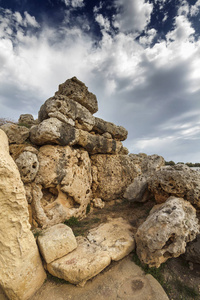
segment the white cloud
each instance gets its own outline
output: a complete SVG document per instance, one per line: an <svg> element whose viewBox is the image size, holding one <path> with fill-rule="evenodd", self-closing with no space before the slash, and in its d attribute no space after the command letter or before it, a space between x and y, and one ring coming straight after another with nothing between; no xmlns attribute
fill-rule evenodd
<svg viewBox="0 0 200 300"><path fill-rule="evenodd" d="M189 5L187 1L188 0L183 0L181 3L181 4L178 10L178 15L183 15L187 16L189 14L190 10Z"/></svg>
<svg viewBox="0 0 200 300"><path fill-rule="evenodd" d="M192 39L195 32L195 31L188 19L188 18L183 15L182 15L175 17L175 29L167 34L167 37L168 41L175 41L178 43L181 41L187 41Z"/></svg>
<svg viewBox="0 0 200 300"><path fill-rule="evenodd" d="M102 29L105 29L105 31L110 31L110 20L109 22L108 18L105 17L101 14L97 14L95 18L96 21Z"/></svg>
<svg viewBox="0 0 200 300"><path fill-rule="evenodd" d="M85 4L84 5L84 0L62 0L65 4L67 6L72 6L74 8L79 8L84 6Z"/></svg>
<svg viewBox="0 0 200 300"><path fill-rule="evenodd" d="M36 20L34 16L32 16L27 12L25 10L24 15L25 17L23 25L26 26L40 27L40 26ZM19 20L19 16L18 14L18 18Z"/></svg>
<svg viewBox="0 0 200 300"><path fill-rule="evenodd" d="M4 116L18 117L20 113L31 113L36 116L41 104L56 91L58 84L75 75L86 84L92 92L96 94L99 102L99 111L98 116L115 123L126 127L129 131L129 140L125 143L132 152L159 153L169 160L175 160L175 152L177 152L177 160L189 160L189 155L179 159L181 145L186 153L188 143L192 141L198 142L199 128L200 70L200 40L193 40L194 29L185 15L178 15L175 19L175 27L167 36L167 41L160 41L148 48L156 34L155 29L146 30L146 36L140 39L140 43L136 40L134 32L126 33L125 28L125 23L120 23L119 33L110 35L110 21L102 14L95 12L96 21L101 25L102 39L94 46L93 40L89 33L85 34L82 26L84 19L75 25L72 21L69 28L67 18L60 28L41 27L34 37L27 28L37 25L32 18L26 28L21 28L27 18L18 13L12 14L9 10L4 17L0 16L2 24L0 28L0 92L1 96L0 109ZM151 6L147 6L147 16L137 7L136 11L143 18L134 20L130 28L144 29L150 17ZM185 115L192 111L198 111L197 115ZM16 29L15 37L12 28L14 24ZM140 2L142 7L146 3ZM193 152L194 160L197 156ZM195 144L198 150L200 145ZM180 119L174 118L179 115ZM124 10L121 16L125 14Z"/></svg>
<svg viewBox="0 0 200 300"><path fill-rule="evenodd" d="M129 0L125 1L121 0L115 0L114 3L117 8L120 12L114 16L113 20L113 24L117 29L118 27L121 32L128 32L133 31L135 32L144 30L150 21L151 14L153 9L153 4L151 4L147 1L146 3L144 0Z"/></svg>
<svg viewBox="0 0 200 300"><path fill-rule="evenodd" d="M155 37L157 33L157 31L153 28L145 32L145 35L139 38L139 42L144 45L148 46L152 44L153 40Z"/></svg>
<svg viewBox="0 0 200 300"><path fill-rule="evenodd" d="M197 16L199 12L200 2L200 0L198 0L195 4L191 6L190 11L191 16Z"/></svg>

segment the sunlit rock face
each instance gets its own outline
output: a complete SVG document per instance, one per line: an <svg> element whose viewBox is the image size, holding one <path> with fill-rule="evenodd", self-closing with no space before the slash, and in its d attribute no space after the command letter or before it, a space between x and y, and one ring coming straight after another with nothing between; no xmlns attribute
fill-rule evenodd
<svg viewBox="0 0 200 300"><path fill-rule="evenodd" d="M184 253L186 248L186 244L196 238L196 236L199 232L199 226L195 208L187 201L181 198L170 197L166 202L153 208L145 222L138 228L136 235L137 254L142 262L149 265L151 267L158 267L169 258L177 257Z"/></svg>
<svg viewBox="0 0 200 300"><path fill-rule="evenodd" d="M24 187L20 177L20 175L16 165L9 154L9 150L7 137L4 132L0 129L0 141L1 139L0 149L0 221L0 283L9 299L18 300L25 300L32 296L35 292L43 283L46 277L35 240L30 230L28 207L26 199Z"/></svg>

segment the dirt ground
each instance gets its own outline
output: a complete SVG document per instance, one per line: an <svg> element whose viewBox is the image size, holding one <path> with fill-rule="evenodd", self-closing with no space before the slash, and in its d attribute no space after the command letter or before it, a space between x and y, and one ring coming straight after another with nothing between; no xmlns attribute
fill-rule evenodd
<svg viewBox="0 0 200 300"><path fill-rule="evenodd" d="M135 253L131 253L129 256L129 260L134 262L144 269L144 271L154 276L162 286L170 300L188 300L193 299L200 300L200 265L198 264L188 263L182 256L175 259L170 259L158 269L150 269L141 265ZM86 218L78 222L75 220L69 224L72 228L76 236L81 235L86 235L89 229L96 227L107 220L107 217L114 217L112 218L122 217L129 221L136 233L138 227L142 224L147 217L151 209L156 204L153 200L143 203L131 203L125 200L116 200L111 202L107 202L104 208L102 209L91 208ZM45 282L44 289L48 287L51 295L58 290L66 290L66 283L59 279L54 278L53 276L49 275L47 281ZM43 287L33 300L46 299L48 298L40 298ZM56 296L55 300L68 299L76 299L75 295L70 297L63 298ZM0 300L5 300L7 299L0 290ZM116 264L115 262L110 265L109 269L116 268ZM102 272L96 280L104 280ZM112 298L107 297L103 299L133 299L131 298ZM142 300L141 296L138 295L138 298L133 298ZM54 299L50 296L49 300ZM98 297L92 299L99 299Z"/></svg>

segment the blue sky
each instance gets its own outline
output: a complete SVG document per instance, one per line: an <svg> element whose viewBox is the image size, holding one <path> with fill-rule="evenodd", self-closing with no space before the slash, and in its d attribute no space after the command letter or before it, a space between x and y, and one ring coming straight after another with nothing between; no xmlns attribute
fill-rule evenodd
<svg viewBox="0 0 200 300"><path fill-rule="evenodd" d="M200 5L200 0L195 1L163 0L112 0L107 1L75 0L0 0L0 117L17 120L21 113L31 113L36 118L40 107L48 97L53 96L59 84L74 76L83 81L88 87L90 91L96 94L99 105L99 110L96 116L123 126L129 130L128 139L123 144L133 153L143 152L149 154L158 154L169 160L188 162L200 162Z"/></svg>

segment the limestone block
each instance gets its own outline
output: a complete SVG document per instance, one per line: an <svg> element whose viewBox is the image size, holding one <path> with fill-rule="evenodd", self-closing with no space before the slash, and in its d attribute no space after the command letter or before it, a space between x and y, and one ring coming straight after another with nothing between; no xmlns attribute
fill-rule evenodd
<svg viewBox="0 0 200 300"><path fill-rule="evenodd" d="M140 154L130 154L130 156L132 159L135 165L137 166L138 170L140 169L141 174L145 175L148 174L150 175L153 174L164 166L165 166L165 161L163 157L155 154L147 156L149 155L142 153L138 153Z"/></svg>
<svg viewBox="0 0 200 300"><path fill-rule="evenodd" d="M185 252L186 246L187 243L195 239L197 234L199 233L199 226L195 208L187 201L181 198L170 197L166 202L152 209L149 216L143 224L137 229L136 237L137 253L141 261L147 264L151 267L158 267L169 258L173 257L177 257Z"/></svg>
<svg viewBox="0 0 200 300"><path fill-rule="evenodd" d="M47 263L49 263L53 261L66 255L72 251L77 248L77 242L75 237L71 228L63 224L57 224L43 231L42 232L39 236L37 241L39 246L40 251L43 257Z"/></svg>
<svg viewBox="0 0 200 300"><path fill-rule="evenodd" d="M123 141L126 140L128 133L128 132L124 127L120 126L118 126L110 122L108 122L96 117L95 120L94 131L95 131L100 134L108 133L111 134L112 138L114 139Z"/></svg>
<svg viewBox="0 0 200 300"><path fill-rule="evenodd" d="M46 120L45 120L38 125L37 126L33 126L30 130L30 139L32 143L37 145L54 144L63 145L61 146L68 145L73 145L77 143L79 136L78 137L79 131L70 125L62 122L59 120L55 118L50 118Z"/></svg>
<svg viewBox="0 0 200 300"><path fill-rule="evenodd" d="M148 180L146 176L142 176L140 175L134 179L133 183L130 184L127 188L124 194L124 198L134 202L144 202L148 200L150 196L150 194L148 190Z"/></svg>
<svg viewBox="0 0 200 300"><path fill-rule="evenodd" d="M148 182L148 186L150 191L154 196L158 204L166 201L169 196L181 197L196 205L200 208L200 173L190 169L188 166L180 164L173 166L169 166L163 167L152 175Z"/></svg>
<svg viewBox="0 0 200 300"><path fill-rule="evenodd" d="M9 154L8 141L4 132L0 129L0 141L1 139L0 149L0 221L0 283L9 299L16 300L25 300L32 296L43 283L46 277L41 261L35 240L30 230L28 207L25 195L23 184L21 180L19 172L15 163Z"/></svg>
<svg viewBox="0 0 200 300"><path fill-rule="evenodd" d="M83 218L85 215L87 206L92 197L91 184L92 186L91 162L88 153L82 149L74 149L68 146L57 146L47 145L40 148L38 153L39 169L35 180L35 184L33 188L33 200L32 204L34 213L34 217L39 224L43 227L56 224L64 221L72 216Z"/></svg>
<svg viewBox="0 0 200 300"><path fill-rule="evenodd" d="M52 117L56 118L63 122L64 122L73 126L75 126L75 120L76 122L76 127L80 129L82 129L88 131L92 130L93 127L95 123L95 119L88 109L66 96L61 95L57 95L48 99L42 106L40 109L39 114L38 113L39 117L40 122L41 122L46 119Z"/></svg>
<svg viewBox="0 0 200 300"><path fill-rule="evenodd" d="M92 243L98 246L103 250L109 253L111 259L117 261L121 259L130 253L135 247L135 243L132 230L132 226L128 222L122 218L117 218L115 219L111 219L106 223L102 224L96 228L90 230L88 236L87 234L87 239Z"/></svg>
<svg viewBox="0 0 200 300"><path fill-rule="evenodd" d="M93 183L92 188L94 197L103 199L104 201L108 201L120 198L122 198L127 186L131 184L131 183L138 174L134 164L130 156L128 155L104 155L99 154L91 156L92 167Z"/></svg>
<svg viewBox="0 0 200 300"><path fill-rule="evenodd" d="M104 154L110 153L111 154L115 154L120 152L120 151L123 147L122 143L120 141L116 141L111 139L108 139L102 136L93 134L90 133L82 130L79 130L79 137L78 144L82 146L85 149L91 154L101 153Z"/></svg>
<svg viewBox="0 0 200 300"><path fill-rule="evenodd" d="M34 120L33 116L30 114L21 114L18 120L19 125L20 124L29 125L30 127L37 124L39 122L36 120Z"/></svg>
<svg viewBox="0 0 200 300"><path fill-rule="evenodd" d="M36 154L28 151L23 151L15 161L16 165L17 164L21 177L21 178L24 183L28 183L32 182L35 178L39 168L39 163Z"/></svg>
<svg viewBox="0 0 200 300"><path fill-rule="evenodd" d="M93 277L102 271L105 267L109 265L111 261L110 255L105 251L104 251L99 247L94 244L91 244L86 238L82 237L77 237L78 247L74 251L63 257L54 261L47 265L47 269L52 275L57 277L62 278L74 284L84 285L86 281Z"/></svg>
<svg viewBox="0 0 200 300"><path fill-rule="evenodd" d="M79 103L85 107L93 114L98 111L98 105L97 100L95 95L88 91L88 89L83 82L80 81L75 77L72 78L67 80L62 84L59 85L59 90L54 94L57 95L62 95L66 96L75 101Z"/></svg>
<svg viewBox="0 0 200 300"><path fill-rule="evenodd" d="M29 136L29 129L24 126L19 126L15 124L11 123L7 123L3 125L0 128L1 129L5 132L8 137L9 143L12 144L14 143L19 144L24 143L25 141Z"/></svg>

